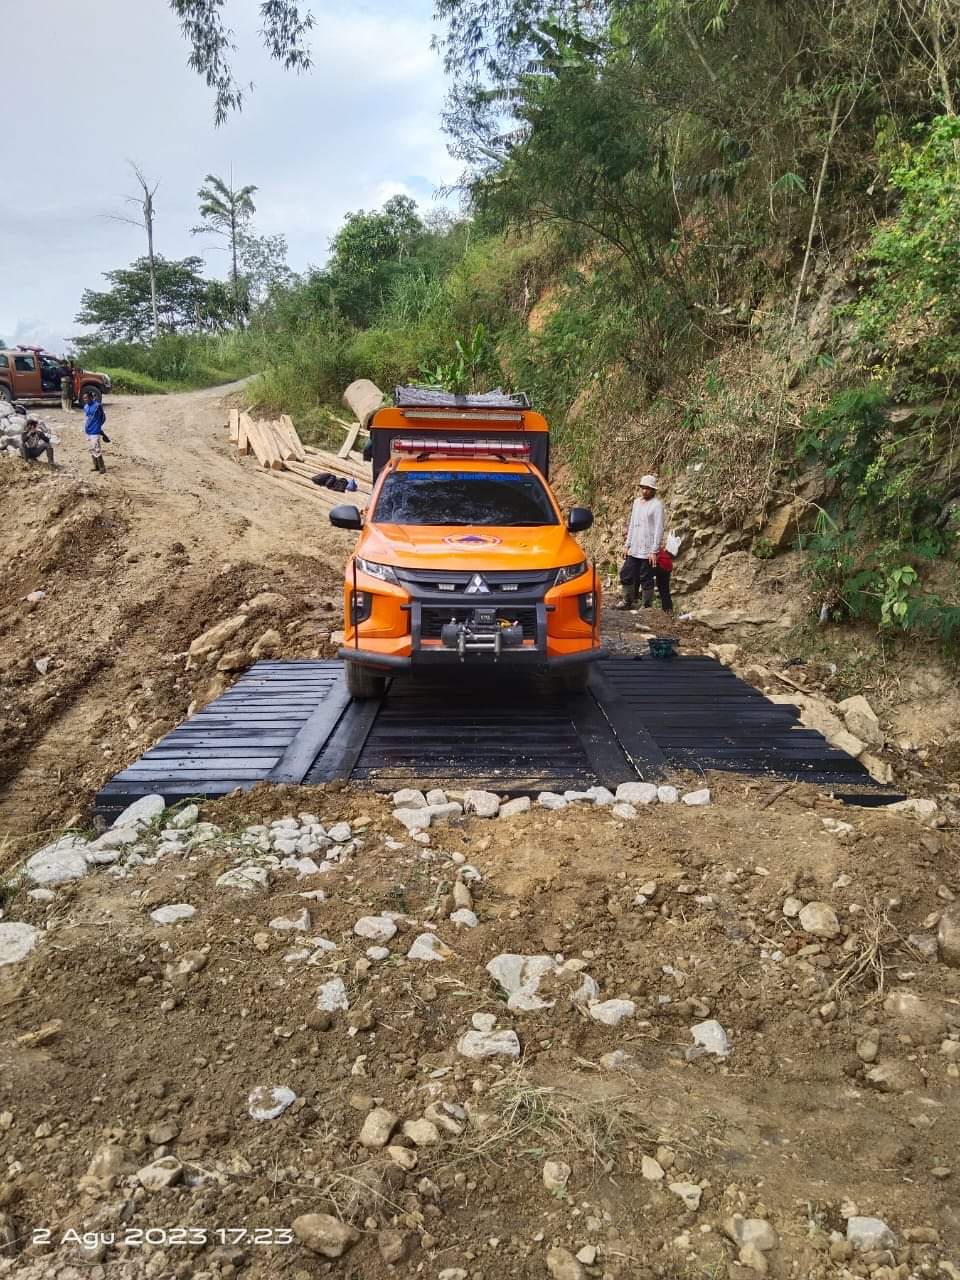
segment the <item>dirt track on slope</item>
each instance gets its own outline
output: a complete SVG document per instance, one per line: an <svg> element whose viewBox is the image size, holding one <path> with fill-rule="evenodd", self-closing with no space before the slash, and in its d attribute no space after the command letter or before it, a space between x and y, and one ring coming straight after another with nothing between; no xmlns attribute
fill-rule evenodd
<svg viewBox="0 0 960 1280"><path fill-rule="evenodd" d="M182 654L194 637L261 591L281 593L290 601L283 620L263 614L261 631L276 626L284 637L283 657L328 653L324 635L337 627L338 572L350 539L333 531L308 496L257 469L253 458L239 459L225 432L227 397L243 390L227 387L213 392L144 397L111 397L107 402L106 476L93 474L79 413L42 412L60 439L57 471L9 458L0 459L0 540L6 560L0 595L0 836L43 829L86 808L100 783L178 721L210 682L210 672L185 673ZM24 598L38 589L47 595L35 605ZM289 633L299 619L298 639Z"/></svg>

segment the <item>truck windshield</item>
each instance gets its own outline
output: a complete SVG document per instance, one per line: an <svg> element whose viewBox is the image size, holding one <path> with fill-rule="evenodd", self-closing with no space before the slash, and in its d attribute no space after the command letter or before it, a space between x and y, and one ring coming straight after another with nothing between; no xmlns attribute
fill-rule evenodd
<svg viewBox="0 0 960 1280"><path fill-rule="evenodd" d="M443 471L393 471L385 478L373 518L376 522L406 525L535 526L556 525L557 517L542 483L535 475L518 473Z"/></svg>

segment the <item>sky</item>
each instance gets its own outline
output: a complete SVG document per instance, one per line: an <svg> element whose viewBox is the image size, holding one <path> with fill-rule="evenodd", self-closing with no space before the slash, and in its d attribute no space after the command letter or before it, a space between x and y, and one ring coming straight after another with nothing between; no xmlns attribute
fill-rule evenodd
<svg viewBox="0 0 960 1280"><path fill-rule="evenodd" d="M61 353L69 337L82 331L75 321L83 288L105 288L102 272L127 265L146 251L144 231L107 217L139 212L123 200L138 189L127 162L135 161L159 188L156 194L155 248L164 257L204 256L210 275L226 275L226 255L211 238L189 234L198 219L196 193L208 172L257 185L255 231L287 236L293 270L325 262L330 238L348 211L375 208L396 192L412 195L425 211L434 205L437 189L457 178L458 163L449 157L439 121L446 89L438 55L430 48L432 0L310 0L317 23L311 38L314 68L300 77L273 64L259 42L257 0L226 0L225 13L237 39L236 78L255 84L242 110L218 130L213 124L213 94L187 66L188 47L165 0L45 0L41 20L8 24L2 45L6 134L23 138L15 166L0 181L0 339L10 343L31 342Z"/></svg>

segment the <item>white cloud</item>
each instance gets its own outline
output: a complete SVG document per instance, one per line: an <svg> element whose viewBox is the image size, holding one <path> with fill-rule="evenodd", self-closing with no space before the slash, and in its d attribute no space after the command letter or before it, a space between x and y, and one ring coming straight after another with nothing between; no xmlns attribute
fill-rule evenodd
<svg viewBox="0 0 960 1280"><path fill-rule="evenodd" d="M167 256L205 255L212 273L223 273L222 257L188 232L196 220L196 191L207 172L227 174L232 164L237 181L257 183L258 230L287 235L294 269L325 260L329 241L348 210L375 207L399 191L429 208L432 193L457 175L439 127L445 89L439 58L431 48L431 0L377 0L328 8L318 2L312 42L314 69L297 77L271 63L259 45L255 0L228 0L227 14L238 35L237 75L257 81L243 111L218 131L212 126L212 94L186 66L187 50L164 0L47 0L43 25L58 36L47 44L41 77L33 61L33 29L12 25L4 35L4 80L7 100L29 104L30 135L43 141L21 154L16 184L0 191L0 336L45 334L44 345L58 346L72 332L83 288L101 288L103 272L129 263L144 250L143 232L102 215L123 210L123 196L137 189L125 161L135 159L160 185L157 195L157 249ZM73 181L63 182L67 156Z"/></svg>

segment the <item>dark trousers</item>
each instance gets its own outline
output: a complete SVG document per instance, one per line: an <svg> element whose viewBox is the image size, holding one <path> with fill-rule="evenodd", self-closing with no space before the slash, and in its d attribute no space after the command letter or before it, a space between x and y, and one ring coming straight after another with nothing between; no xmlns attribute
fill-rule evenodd
<svg viewBox="0 0 960 1280"><path fill-rule="evenodd" d="M672 612L672 600L670 590L670 571L653 567L647 558L639 558L628 555L620 572L620 579L628 599L634 595L638 588L642 594L643 607L651 607L655 587L660 597L662 609L665 613Z"/></svg>
<svg viewBox="0 0 960 1280"><path fill-rule="evenodd" d="M48 462L53 465L54 460L53 447L49 445L29 447L21 445L21 455L25 461L33 461L45 456Z"/></svg>

